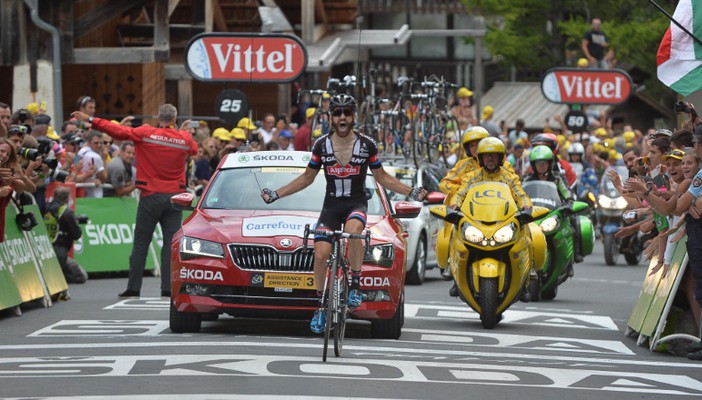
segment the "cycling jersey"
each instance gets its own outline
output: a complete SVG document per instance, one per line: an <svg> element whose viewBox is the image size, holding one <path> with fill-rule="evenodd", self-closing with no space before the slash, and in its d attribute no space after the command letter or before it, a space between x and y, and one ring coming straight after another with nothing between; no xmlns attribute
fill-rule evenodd
<svg viewBox="0 0 702 400"><path fill-rule="evenodd" d="M365 181L368 168L377 169L382 167L378 154L378 149L374 141L368 136L354 132L356 136L351 159L347 165L340 165L335 156L331 139L332 133L320 137L314 144L310 161L308 167L318 170L323 167L327 183L325 194L326 198L341 198L366 199Z"/></svg>

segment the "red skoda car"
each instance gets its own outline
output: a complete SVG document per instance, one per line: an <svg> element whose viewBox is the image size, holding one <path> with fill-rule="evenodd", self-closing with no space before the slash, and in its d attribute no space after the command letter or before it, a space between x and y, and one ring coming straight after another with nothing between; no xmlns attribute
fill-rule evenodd
<svg viewBox="0 0 702 400"><path fill-rule="evenodd" d="M310 236L308 248L303 247L303 232L306 224L314 227L322 207L325 185L323 173L305 190L267 205L260 197L261 188L279 188L304 172L311 156L309 152L272 151L230 154L221 163L195 206L193 194L185 193L174 196L170 202L178 209L193 211L172 240L170 328L174 332L198 332L201 327L201 321L222 314L238 317L263 317L309 319L318 306L313 275L313 244ZM372 336L380 338L399 338L404 321L404 294L406 254L406 233L398 218L412 218L418 215L422 204L415 202L399 202L392 208L384 191L369 173L366 183L368 198L368 228L372 234L371 247L364 261L361 285L364 303L352 313L352 318L370 320Z"/></svg>

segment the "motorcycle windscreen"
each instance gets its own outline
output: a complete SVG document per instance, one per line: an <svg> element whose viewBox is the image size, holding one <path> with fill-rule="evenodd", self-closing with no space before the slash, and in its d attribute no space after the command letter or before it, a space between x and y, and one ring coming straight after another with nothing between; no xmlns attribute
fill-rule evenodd
<svg viewBox="0 0 702 400"><path fill-rule="evenodd" d="M511 191L506 184L498 182L486 182L472 185L468 188L464 202L460 210L471 219L488 223L503 221L513 215L517 212L517 206L512 197Z"/></svg>
<svg viewBox="0 0 702 400"><path fill-rule="evenodd" d="M528 197L531 199L534 206L539 206L544 207L552 211L562 206L562 201L559 195L555 182L535 180L533 181L523 182L523 188Z"/></svg>
<svg viewBox="0 0 702 400"><path fill-rule="evenodd" d="M610 198L616 198L621 196L621 195L614 186L608 176L608 172L611 168L615 170L619 176L622 183L626 181L629 177L629 173L628 169L624 166L615 166L613 167L609 167L602 176L602 177L599 189L599 193L604 195Z"/></svg>

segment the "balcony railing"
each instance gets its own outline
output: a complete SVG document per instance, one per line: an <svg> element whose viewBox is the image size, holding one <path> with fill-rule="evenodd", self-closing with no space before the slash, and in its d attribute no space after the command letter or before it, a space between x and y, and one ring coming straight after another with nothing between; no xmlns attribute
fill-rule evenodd
<svg viewBox="0 0 702 400"><path fill-rule="evenodd" d="M364 14L371 13L417 13L421 14L430 13L455 13L466 14L465 7L460 0L358 0L360 12Z"/></svg>

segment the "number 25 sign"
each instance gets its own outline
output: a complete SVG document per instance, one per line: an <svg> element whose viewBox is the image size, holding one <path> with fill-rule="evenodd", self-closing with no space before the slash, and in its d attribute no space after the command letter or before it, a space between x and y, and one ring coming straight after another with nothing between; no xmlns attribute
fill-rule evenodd
<svg viewBox="0 0 702 400"><path fill-rule="evenodd" d="M235 89L224 89L217 97L215 101L215 111L219 118L226 123L232 125L236 124L240 119L248 115L249 107L248 101L246 96L242 91Z"/></svg>

